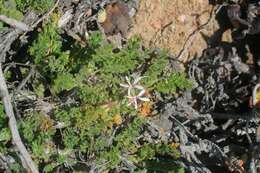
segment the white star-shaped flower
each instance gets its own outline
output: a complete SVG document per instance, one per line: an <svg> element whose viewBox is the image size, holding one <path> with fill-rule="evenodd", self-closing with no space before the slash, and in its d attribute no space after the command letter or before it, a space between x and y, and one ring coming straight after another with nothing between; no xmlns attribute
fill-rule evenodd
<svg viewBox="0 0 260 173"><path fill-rule="evenodd" d="M135 109L138 109L138 103L139 101L143 101L147 102L151 100L150 99L146 97L144 97L145 93L146 92L144 87L142 85L138 84L141 79L145 77L138 77L134 78L134 80L132 84L129 78L130 77L125 77L126 79L127 84L120 84L121 87L127 88L128 92L127 93L128 102L128 106L132 106L131 105L135 107ZM140 92L137 92L138 91ZM138 94L135 94L136 93Z"/></svg>

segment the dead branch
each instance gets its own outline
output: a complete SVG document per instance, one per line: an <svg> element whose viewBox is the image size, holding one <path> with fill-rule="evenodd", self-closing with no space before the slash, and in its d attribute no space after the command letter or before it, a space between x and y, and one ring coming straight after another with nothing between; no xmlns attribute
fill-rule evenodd
<svg viewBox="0 0 260 173"><path fill-rule="evenodd" d="M50 11L45 14L35 22L29 26L24 23L18 21L14 21L14 19L7 18L6 16L2 15L0 15L0 21L1 21L5 22L11 26L14 26L15 29L9 29L8 31L0 33L0 40L4 40L0 43L0 48L1 52L0 53L0 58L1 56L0 62L4 62L5 60L6 53L10 48L10 47L14 40L16 40L20 35L20 38L24 37L27 33L27 32L31 31L36 27L37 27L39 23L40 23L47 18L48 18L51 13L55 10L58 5L60 1L61 0L57 0L56 2Z"/></svg>
<svg viewBox="0 0 260 173"><path fill-rule="evenodd" d="M172 119L177 122L178 125L192 138L196 140L198 140L198 138L191 133L183 124L184 123L181 123L178 119L173 116L171 116Z"/></svg>
<svg viewBox="0 0 260 173"><path fill-rule="evenodd" d="M49 12L48 12L39 19L32 25L32 29L36 27L37 25L50 16L53 11L55 10L58 5L60 0L57 0L56 2Z"/></svg>
<svg viewBox="0 0 260 173"><path fill-rule="evenodd" d="M58 5L60 1L61 0L57 0L53 7L49 10L51 11L49 11L41 17L36 21L35 22L31 24L30 30L27 31L23 33L20 37L20 38L24 37L27 33L27 32L31 31L38 26L39 22L40 23L51 15Z"/></svg>
<svg viewBox="0 0 260 173"><path fill-rule="evenodd" d="M35 68L36 67L32 66L29 72L29 73L25 79L21 82L17 88L17 92L18 92L25 86L28 81L33 75L35 72Z"/></svg>
<svg viewBox="0 0 260 173"><path fill-rule="evenodd" d="M4 155L0 154L0 166L1 166L5 169L6 173L12 173L9 167L9 164L6 157Z"/></svg>
<svg viewBox="0 0 260 173"><path fill-rule="evenodd" d="M0 33L0 39L2 42L0 44L0 62L4 62L5 60L6 54L9 50L14 40L16 40L19 35L23 31L21 31L17 29L12 29L5 32Z"/></svg>
<svg viewBox="0 0 260 173"><path fill-rule="evenodd" d="M5 111L5 113L9 120L8 123L9 127L11 131L13 143L14 143L21 154L27 165L32 173L39 173L39 172L30 155L26 149L22 141L18 131L16 119L14 114L13 107L11 103L11 98L10 98L6 83L3 73L2 68L1 62L0 64L0 92L2 99Z"/></svg>
<svg viewBox="0 0 260 173"><path fill-rule="evenodd" d="M10 18L4 15L0 15L0 21L1 21L9 25L22 31L29 31L29 29L30 29L28 25L22 22L16 20L12 18Z"/></svg>

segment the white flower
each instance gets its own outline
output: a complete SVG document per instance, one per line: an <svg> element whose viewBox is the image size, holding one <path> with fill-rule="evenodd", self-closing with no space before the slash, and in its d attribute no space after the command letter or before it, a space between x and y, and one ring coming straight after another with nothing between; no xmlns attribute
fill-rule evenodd
<svg viewBox="0 0 260 173"><path fill-rule="evenodd" d="M143 78L145 77L136 77L138 78L134 79L134 81L132 84L130 80L126 75L125 79L126 77L127 84L120 84L120 86L128 89L128 95L130 95L132 90L134 89L143 90L144 90L144 87L140 85L138 85L138 82Z"/></svg>
<svg viewBox="0 0 260 173"><path fill-rule="evenodd" d="M145 93L146 92L144 87L142 85L138 84L141 79L145 77L138 77L134 78L134 80L132 84L129 78L130 77L125 77L127 82L127 84L120 84L121 87L127 88L128 92L127 96L128 100L128 106L134 106L136 110L137 108L138 110L138 103L139 101L143 101L147 102L151 100L150 99L146 97L144 97ZM138 91L140 92L136 92L136 90ZM134 94L137 93L139 94Z"/></svg>

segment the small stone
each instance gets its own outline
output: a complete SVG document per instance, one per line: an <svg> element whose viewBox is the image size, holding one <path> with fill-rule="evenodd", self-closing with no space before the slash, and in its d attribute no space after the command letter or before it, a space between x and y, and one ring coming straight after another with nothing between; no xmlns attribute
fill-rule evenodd
<svg viewBox="0 0 260 173"><path fill-rule="evenodd" d="M185 15L181 15L178 17L178 21L181 23L185 24L187 21L187 16Z"/></svg>
<svg viewBox="0 0 260 173"><path fill-rule="evenodd" d="M92 15L92 9L90 8L86 11L85 15L88 17Z"/></svg>
<svg viewBox="0 0 260 173"><path fill-rule="evenodd" d="M229 29L225 31L222 35L222 40L221 41L223 42L232 43L233 39L232 38L232 34L231 29Z"/></svg>
<svg viewBox="0 0 260 173"><path fill-rule="evenodd" d="M209 18L209 14L208 13L204 13L206 14L203 14L198 17L197 21L199 25L203 25L208 22Z"/></svg>
<svg viewBox="0 0 260 173"><path fill-rule="evenodd" d="M97 21L100 23L104 23L106 20L107 19L107 15L106 10L100 10L98 13Z"/></svg>

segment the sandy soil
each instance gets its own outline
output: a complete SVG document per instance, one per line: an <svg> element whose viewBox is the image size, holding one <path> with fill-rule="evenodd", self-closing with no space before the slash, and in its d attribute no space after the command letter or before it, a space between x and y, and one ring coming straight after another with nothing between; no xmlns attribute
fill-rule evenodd
<svg viewBox="0 0 260 173"><path fill-rule="evenodd" d="M140 0L139 10L136 15L133 22L133 27L129 33L128 37L135 35L140 35L144 42L144 45L152 47L156 47L163 48L168 50L174 55L178 55L184 44L189 35L200 26L207 22L210 17L210 13L213 7L213 6L209 4L208 0L144 0ZM204 36L211 37L215 31L217 31L219 28L217 21L213 20L209 26L200 33L196 35L186 54L182 58L183 61L188 61L195 56L200 56L205 48L207 48L207 44ZM229 34L225 34L223 40L228 41L231 39Z"/></svg>

